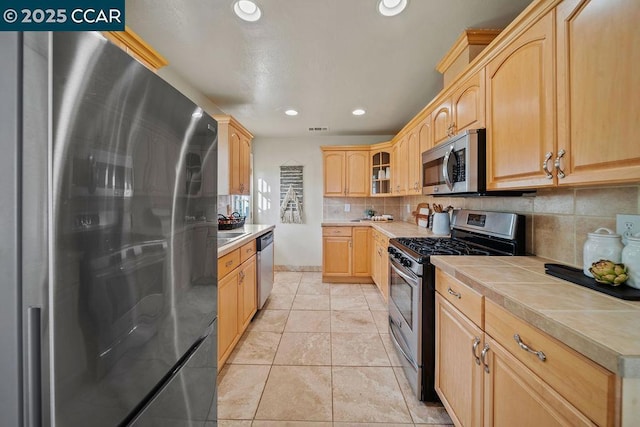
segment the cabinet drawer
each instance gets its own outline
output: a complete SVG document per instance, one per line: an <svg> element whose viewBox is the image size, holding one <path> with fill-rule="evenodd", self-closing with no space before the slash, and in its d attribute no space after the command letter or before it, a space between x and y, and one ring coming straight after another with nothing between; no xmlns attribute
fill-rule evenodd
<svg viewBox="0 0 640 427"><path fill-rule="evenodd" d="M352 227L323 227L323 236L346 236L348 237L352 235Z"/></svg>
<svg viewBox="0 0 640 427"><path fill-rule="evenodd" d="M224 277L240 265L240 258L241 260L240 252L240 248L235 250L223 256L218 259L218 276L219 280Z"/></svg>
<svg viewBox="0 0 640 427"><path fill-rule="evenodd" d="M489 335L566 399L598 425L613 425L615 413L616 381L615 375L538 329L511 314L501 307L487 299L485 306L485 331ZM521 342L532 350L543 352L545 360L533 353L522 348L515 338L516 333L520 338Z"/></svg>
<svg viewBox="0 0 640 427"><path fill-rule="evenodd" d="M253 240L251 242L247 243L240 248L240 263L243 263L256 253L256 242L257 241Z"/></svg>
<svg viewBox="0 0 640 427"><path fill-rule="evenodd" d="M481 294L439 269L436 269L436 290L448 301L458 309L473 322L480 327L483 328L483 302L484 298Z"/></svg>

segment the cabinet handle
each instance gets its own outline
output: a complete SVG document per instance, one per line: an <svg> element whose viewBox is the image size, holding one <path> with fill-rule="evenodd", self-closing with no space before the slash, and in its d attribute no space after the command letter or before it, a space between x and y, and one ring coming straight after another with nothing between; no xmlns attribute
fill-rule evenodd
<svg viewBox="0 0 640 427"><path fill-rule="evenodd" d="M352 247L352 240L349 240L349 247Z"/></svg>
<svg viewBox="0 0 640 427"><path fill-rule="evenodd" d="M455 136L455 122L452 122L451 125L451 132L450 136Z"/></svg>
<svg viewBox="0 0 640 427"><path fill-rule="evenodd" d="M229 260L231 261L227 261L225 264L225 267L231 267L229 266L233 265L234 261L233 260Z"/></svg>
<svg viewBox="0 0 640 427"><path fill-rule="evenodd" d="M557 176L560 178L564 178L566 176L564 172L561 168L560 165L560 161L566 153L564 149L561 149L558 153L558 155L555 160L554 165L557 172Z"/></svg>
<svg viewBox="0 0 640 427"><path fill-rule="evenodd" d="M545 173L547 179L552 179L553 177L552 172L548 169L547 164L548 166L548 161L552 158L553 154L552 152L547 152L544 159L542 163L542 168Z"/></svg>
<svg viewBox="0 0 640 427"><path fill-rule="evenodd" d="M541 351L537 351L532 349L523 342L522 342L521 338L518 334L514 334L514 339L521 349L528 352L536 355L542 362L546 362L546 357L545 353Z"/></svg>
<svg viewBox="0 0 640 427"><path fill-rule="evenodd" d="M453 291L451 287L448 287L447 292L451 295L457 298L457 299L461 299L461 294L457 292Z"/></svg>
<svg viewBox="0 0 640 427"><path fill-rule="evenodd" d="M484 370L486 373L490 373L489 365L488 364L486 360L486 356L490 348L489 349L489 344L485 344L481 353L481 354L480 358L483 366L484 366Z"/></svg>
<svg viewBox="0 0 640 427"><path fill-rule="evenodd" d="M240 282L243 282L245 277L245 273L242 271L240 271L239 274L240 278Z"/></svg>
<svg viewBox="0 0 640 427"><path fill-rule="evenodd" d="M481 341L480 338L476 337L475 337L473 342L472 349L472 353L474 358L477 365L480 365L481 363L480 358L477 354L477 350L479 345Z"/></svg>

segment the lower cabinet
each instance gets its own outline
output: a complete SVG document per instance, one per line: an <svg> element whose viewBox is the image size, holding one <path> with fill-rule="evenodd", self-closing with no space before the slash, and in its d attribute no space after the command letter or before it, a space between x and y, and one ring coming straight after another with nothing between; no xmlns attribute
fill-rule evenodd
<svg viewBox="0 0 640 427"><path fill-rule="evenodd" d="M456 426L531 426L612 426L617 424L615 407L619 394L615 375L560 342L515 316L441 270L436 271L436 360L435 389Z"/></svg>
<svg viewBox="0 0 640 427"><path fill-rule="evenodd" d="M255 252L255 240L218 259L218 370L221 369L253 317L257 310L257 299L256 254L247 257L243 254Z"/></svg>
<svg viewBox="0 0 640 427"><path fill-rule="evenodd" d="M483 331L440 295L436 293L436 360L435 387L456 426L466 426L471 427L482 426L482 402L483 370L480 362L479 355L482 349Z"/></svg>
<svg viewBox="0 0 640 427"><path fill-rule="evenodd" d="M322 270L323 280L330 282L359 283L371 283L370 234L370 227L339 227L323 227L323 257Z"/></svg>
<svg viewBox="0 0 640 427"><path fill-rule="evenodd" d="M387 250L389 241L389 238L383 234L375 230L372 230L371 249L371 277L381 293L385 301L388 301L389 286L388 281L388 254Z"/></svg>

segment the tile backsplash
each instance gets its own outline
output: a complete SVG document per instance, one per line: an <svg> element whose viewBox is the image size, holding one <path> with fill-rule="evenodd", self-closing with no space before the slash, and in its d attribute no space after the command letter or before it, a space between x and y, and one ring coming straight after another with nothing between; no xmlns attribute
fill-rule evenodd
<svg viewBox="0 0 640 427"><path fill-rule="evenodd" d="M324 198L323 215L324 220L349 220L363 217L366 209L372 208L379 214L392 214L395 220L414 221L410 212L415 210L418 203L435 203L458 208L513 212L525 215L527 220L527 252L565 264L581 267L583 258L582 249L588 233L600 227L605 227L615 230L616 222L616 214L640 214L640 184L626 186L547 189L539 190L535 193L518 197L445 197L417 196L374 198ZM344 212L345 203L350 204L350 212Z"/></svg>

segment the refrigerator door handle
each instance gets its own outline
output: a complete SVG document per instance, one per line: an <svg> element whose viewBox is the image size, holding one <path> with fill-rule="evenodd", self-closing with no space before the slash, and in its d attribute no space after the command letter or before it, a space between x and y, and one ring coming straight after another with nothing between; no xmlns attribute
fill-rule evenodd
<svg viewBox="0 0 640 427"><path fill-rule="evenodd" d="M41 307L27 307L27 366L28 384L27 401L28 427L41 427L42 423L42 415L41 411L42 405L41 359Z"/></svg>

